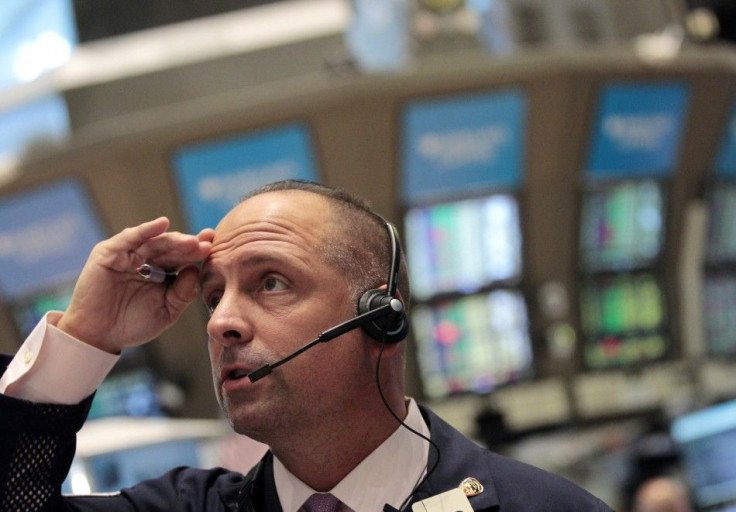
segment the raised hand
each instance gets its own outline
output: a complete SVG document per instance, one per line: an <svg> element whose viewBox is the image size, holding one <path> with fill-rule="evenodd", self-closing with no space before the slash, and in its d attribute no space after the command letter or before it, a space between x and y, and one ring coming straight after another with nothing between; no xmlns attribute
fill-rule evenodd
<svg viewBox="0 0 736 512"><path fill-rule="evenodd" d="M167 231L170 221L164 216L137 226L128 228L94 247L79 277L69 307L56 325L62 330L84 342L112 353L118 353L125 348L143 344L153 339L176 321L187 306L196 298L199 270L196 264L208 257L214 232L209 229L195 235ZM179 270L178 275L172 284L146 282L138 275L137 270L145 262L162 268Z"/></svg>

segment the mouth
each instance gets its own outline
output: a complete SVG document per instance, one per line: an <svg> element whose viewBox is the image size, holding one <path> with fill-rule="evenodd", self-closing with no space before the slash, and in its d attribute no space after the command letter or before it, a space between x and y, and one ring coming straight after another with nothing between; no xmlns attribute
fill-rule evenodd
<svg viewBox="0 0 736 512"><path fill-rule="evenodd" d="M251 372L251 368L236 366L229 366L222 369L220 373L220 378L221 382L238 381L246 377Z"/></svg>
<svg viewBox="0 0 736 512"><path fill-rule="evenodd" d="M239 380L245 377L250 373L248 370L242 369L233 369L235 370L231 370L228 374L228 379L231 380Z"/></svg>

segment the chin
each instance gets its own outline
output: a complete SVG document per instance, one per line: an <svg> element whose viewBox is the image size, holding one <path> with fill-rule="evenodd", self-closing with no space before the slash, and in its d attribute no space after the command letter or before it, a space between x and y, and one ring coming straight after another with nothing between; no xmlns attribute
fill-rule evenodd
<svg viewBox="0 0 736 512"><path fill-rule="evenodd" d="M236 433L247 436L256 440L261 441L264 432L272 431L274 426L274 421L265 414L261 413L259 414L252 410L247 411L242 407L233 410L233 409L224 408L225 415L231 427Z"/></svg>

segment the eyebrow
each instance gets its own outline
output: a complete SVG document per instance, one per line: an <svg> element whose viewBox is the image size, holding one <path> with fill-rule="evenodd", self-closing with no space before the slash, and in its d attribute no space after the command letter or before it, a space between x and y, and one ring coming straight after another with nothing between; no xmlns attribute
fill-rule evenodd
<svg viewBox="0 0 736 512"><path fill-rule="evenodd" d="M246 259L239 262L241 266L256 266L274 262L284 263L284 258L277 257L271 254L254 254L247 257ZM209 280L213 279L215 273L209 270L203 270L199 279L199 283L200 293L202 288Z"/></svg>

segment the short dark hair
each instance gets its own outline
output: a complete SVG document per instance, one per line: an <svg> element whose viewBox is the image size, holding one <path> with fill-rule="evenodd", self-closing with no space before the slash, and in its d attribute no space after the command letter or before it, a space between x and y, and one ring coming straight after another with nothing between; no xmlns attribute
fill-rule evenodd
<svg viewBox="0 0 736 512"><path fill-rule="evenodd" d="M310 192L326 198L332 209L330 220L335 226L321 251L327 263L337 268L348 280L352 296L356 304L364 291L386 284L391 265L391 245L385 219L376 213L365 199L341 189L303 180L284 180L265 185L247 194L242 201L266 193L291 190ZM405 259L402 251L401 266L398 277L398 289L401 293L405 308L408 312L411 295Z"/></svg>

